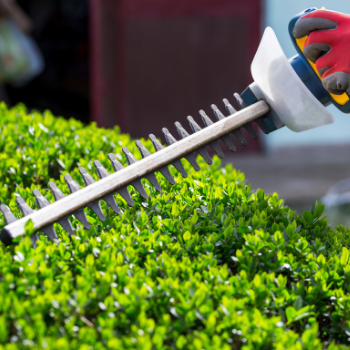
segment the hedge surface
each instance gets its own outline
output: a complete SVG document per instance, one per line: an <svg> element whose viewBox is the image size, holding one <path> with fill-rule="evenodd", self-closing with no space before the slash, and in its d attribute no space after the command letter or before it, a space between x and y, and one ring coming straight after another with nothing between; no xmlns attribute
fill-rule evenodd
<svg viewBox="0 0 350 350"><path fill-rule="evenodd" d="M343 227L328 229L326 218L321 218L323 206L317 203L301 216L284 206L277 194L267 195L261 190L255 191L244 184L244 175L229 166L220 169L218 157L210 168L198 157L203 171L196 172L184 161L189 177L185 180L171 167L176 179L175 186L169 185L161 175L157 175L164 190L159 195L145 182L146 191L152 195L145 201L132 189L135 207L129 208L121 197L116 198L123 212L117 216L102 202L103 209L110 217L102 224L90 210L86 210L92 229L85 231L77 220L72 221L77 235L71 238L57 224L56 229L60 243L52 243L43 235L33 250L29 237L20 239L17 245L7 247L0 245L0 349L153 349L225 349L296 349L346 349L350 339L350 298L349 231ZM127 135L120 134L119 129L105 130L94 125L84 126L79 121L54 118L50 112L27 114L24 105L9 110L1 103L0 108L0 198L20 217L15 201L15 194L23 196L32 207L37 208L31 192L36 187L52 201L52 194L45 189L48 181L53 180L67 194L67 189L63 182L63 175L69 171L73 178L83 184L76 167L85 166L97 178L91 161L98 159L112 173L107 154L111 151L126 164L121 148L125 145L140 159L134 143ZM149 141L144 144L153 152Z"/></svg>

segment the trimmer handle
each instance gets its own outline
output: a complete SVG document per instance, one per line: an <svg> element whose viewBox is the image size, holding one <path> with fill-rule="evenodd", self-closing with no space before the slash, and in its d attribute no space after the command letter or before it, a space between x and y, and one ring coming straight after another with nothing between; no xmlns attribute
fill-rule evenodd
<svg viewBox="0 0 350 350"><path fill-rule="evenodd" d="M330 93L323 87L321 78L316 68L316 65L306 58L303 53L303 49L308 36L299 39L295 39L292 34L295 25L298 19L316 10L317 10L316 6L305 10L300 13L293 18L292 19L289 24L289 33L292 41L298 53L299 54L289 59L293 68L304 83L313 94L325 107L331 103L344 113L350 113L350 96L345 92L341 95L335 95Z"/></svg>

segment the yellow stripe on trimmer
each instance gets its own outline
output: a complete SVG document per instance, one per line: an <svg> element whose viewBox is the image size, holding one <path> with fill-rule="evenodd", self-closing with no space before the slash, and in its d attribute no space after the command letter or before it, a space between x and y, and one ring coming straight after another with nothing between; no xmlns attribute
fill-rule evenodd
<svg viewBox="0 0 350 350"><path fill-rule="evenodd" d="M345 105L349 100L348 94L344 93L341 95L335 95L330 93L331 96L334 100L336 102L340 105ZM305 36L305 37L298 39L296 39L297 44L301 51L303 52L303 49L308 36ZM308 61L310 65L319 77L321 80L321 76L319 74L315 64L308 60Z"/></svg>

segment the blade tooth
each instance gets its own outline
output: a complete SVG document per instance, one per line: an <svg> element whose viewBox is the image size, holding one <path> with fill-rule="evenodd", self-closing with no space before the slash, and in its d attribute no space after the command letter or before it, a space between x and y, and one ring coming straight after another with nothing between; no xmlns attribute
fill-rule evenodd
<svg viewBox="0 0 350 350"><path fill-rule="evenodd" d="M73 214L83 225L86 230L87 228L87 230L91 228L91 226L87 219L86 215L83 208L82 208L80 209L79 209L75 212ZM71 193L73 193L79 190L81 190L80 189L77 183L73 180L69 174L65 174L64 178Z"/></svg>
<svg viewBox="0 0 350 350"><path fill-rule="evenodd" d="M145 175L145 177L154 187L158 192L161 192L162 190L160 185L154 173L150 173L150 174ZM145 158L151 155L151 154L145 147L142 143L141 141L137 140L136 143L137 147L138 147L141 154L142 158Z"/></svg>
<svg viewBox="0 0 350 350"><path fill-rule="evenodd" d="M171 175L169 170L167 166L165 166L163 167L158 170L168 181L171 185L174 185L175 184L175 180L174 179Z"/></svg>
<svg viewBox="0 0 350 350"><path fill-rule="evenodd" d="M131 183L131 184L141 195L145 200L146 198L147 200L148 196L145 190L141 181L142 180L136 180ZM137 160L127 147L123 147L122 150L126 157L129 165L133 164L137 162Z"/></svg>
<svg viewBox="0 0 350 350"><path fill-rule="evenodd" d="M242 127L246 129L253 138L254 140L258 140L258 136L255 131L252 123L250 122L246 124Z"/></svg>
<svg viewBox="0 0 350 350"><path fill-rule="evenodd" d="M207 150L204 145L204 147L201 147L197 149L197 151L209 165L213 164L212 160Z"/></svg>
<svg viewBox="0 0 350 350"><path fill-rule="evenodd" d="M55 199L55 201L57 201L65 197L65 196L61 190L57 187L55 183L50 181L48 184L49 187Z"/></svg>
<svg viewBox="0 0 350 350"><path fill-rule="evenodd" d="M223 101L227 110L228 111L230 115L235 114L237 111L235 109L226 98L222 100ZM236 150L232 142L230 144L226 143L231 141L232 140L228 137L227 136L225 140L222 136L222 138L227 145L228 145L231 151L235 152ZM255 140L257 137L254 130L250 125L248 125L252 123L247 123L244 127L248 126L247 127L248 132L252 135ZM246 145L247 143L245 139L244 138L242 133L237 133L237 135L235 135L240 141L243 145Z"/></svg>
<svg viewBox="0 0 350 350"><path fill-rule="evenodd" d="M177 141L171 134L167 128L163 128L162 131L164 134L167 144L170 145L176 143Z"/></svg>
<svg viewBox="0 0 350 350"><path fill-rule="evenodd" d="M100 179L104 178L110 175L110 174L102 165L98 160L96 160L94 161L94 165L95 167L97 172Z"/></svg>
<svg viewBox="0 0 350 350"><path fill-rule="evenodd" d="M32 192L37 202L38 206L40 209L48 205L50 205L50 202L43 196L39 190L35 189L34 188L33 192Z"/></svg>
<svg viewBox="0 0 350 350"><path fill-rule="evenodd" d="M0 210L2 213L5 219L5 221L7 225L13 222L17 221L17 219L11 211L7 205L1 204L0 206Z"/></svg>
<svg viewBox="0 0 350 350"><path fill-rule="evenodd" d="M269 134L270 132L270 131L266 125L264 121L263 117L260 117L254 120L258 125L262 131L266 134Z"/></svg>
<svg viewBox="0 0 350 350"><path fill-rule="evenodd" d="M151 155L151 151L150 153L142 143L142 142L138 140L137 139L136 144L141 154L142 158L145 158Z"/></svg>
<svg viewBox="0 0 350 350"><path fill-rule="evenodd" d="M209 143L209 144L212 149L217 153L220 158L224 158L224 153L223 153L219 144L217 140L215 140ZM210 125L214 124L212 121L206 114L203 110L200 110L199 112L206 127L210 126Z"/></svg>
<svg viewBox="0 0 350 350"><path fill-rule="evenodd" d="M232 132L235 136L241 143L244 146L248 145L247 144L247 142L242 132L241 128L239 128L237 129L232 131Z"/></svg>
<svg viewBox="0 0 350 350"><path fill-rule="evenodd" d="M67 231L70 236L74 235L74 231L70 221L68 217L66 216L57 221L62 227L65 231Z"/></svg>
<svg viewBox="0 0 350 350"><path fill-rule="evenodd" d="M103 213L100 205L100 201L96 200L98 201L91 202L93 203L87 205L98 217L100 220L104 222L106 220L106 216ZM80 166L79 171L81 174L84 182L86 186L88 186L94 183L95 183L95 181L91 175L87 172L85 168L81 167Z"/></svg>
<svg viewBox="0 0 350 350"><path fill-rule="evenodd" d="M112 209L116 214L120 213L120 210L112 193L107 195L102 198Z"/></svg>
<svg viewBox="0 0 350 350"><path fill-rule="evenodd" d="M197 162L195 156L191 153L184 156L184 158L188 160L190 164L194 167L195 170L200 170L200 167ZM181 139L183 139L189 136L189 134L182 126L179 122L175 122L175 125L177 129L179 135Z"/></svg>
<svg viewBox="0 0 350 350"><path fill-rule="evenodd" d="M183 178L187 178L188 176L188 175L181 162L180 159L176 159L178 160L175 160L171 163L180 173Z"/></svg>
<svg viewBox="0 0 350 350"><path fill-rule="evenodd" d="M258 135L257 135L251 122L249 123L248 123L243 126L250 134L253 138L253 139L257 140L258 139ZM234 96L240 109L243 109L248 106L247 105L238 93L234 93ZM246 140L244 138L244 143L240 140L242 144L246 146L247 144ZM239 137L238 135L237 137Z"/></svg>
<svg viewBox="0 0 350 350"><path fill-rule="evenodd" d="M247 144L247 142L244 137L240 129L238 129L232 132L245 147ZM230 115L234 114L237 112L235 108L232 106L228 100L229 99L224 98L223 101L225 105L225 107ZM232 149L233 143L232 145L228 145L231 150L234 151L236 150L234 146ZM227 140L224 142L229 141L229 137L225 139Z"/></svg>
<svg viewBox="0 0 350 350"><path fill-rule="evenodd" d="M205 110L200 110L199 112L202 118L202 120L206 127L210 126L211 125L215 123L208 117L204 111Z"/></svg>
<svg viewBox="0 0 350 350"><path fill-rule="evenodd" d="M224 98L223 101L225 105L226 110L227 110L230 115L235 114L237 112L233 106L232 106L228 100L229 99Z"/></svg>
<svg viewBox="0 0 350 350"><path fill-rule="evenodd" d="M99 220L100 220L104 222L106 220L106 216L103 213L101 208L100 203L99 201L95 201L90 204L86 205L98 216Z"/></svg>
<svg viewBox="0 0 350 350"><path fill-rule="evenodd" d="M192 116L188 116L187 119L193 132L195 133L201 130L203 129L195 122L195 121Z"/></svg>
<svg viewBox="0 0 350 350"><path fill-rule="evenodd" d="M134 206L134 203L131 197L130 193L127 188L128 187L123 187L117 190L117 191L127 202L130 207ZM108 156L114 169L116 172L123 169L124 168L122 164L115 158L114 154L110 153Z"/></svg>
<svg viewBox="0 0 350 350"><path fill-rule="evenodd" d="M55 183L51 182L50 181L48 185L53 195L56 202L66 196L61 192L61 191L56 185ZM68 233L70 235L74 235L74 231L68 216L61 218L58 222ZM72 214L75 215L75 213Z"/></svg>
<svg viewBox="0 0 350 350"><path fill-rule="evenodd" d="M50 202L41 194L39 190L35 189L33 190L33 194L37 202L38 206L40 209L49 205L50 205ZM49 238L53 242L58 239L58 237L56 232L54 229L53 225L49 225L41 229Z"/></svg>
<svg viewBox="0 0 350 350"><path fill-rule="evenodd" d="M69 189L71 193L73 193L79 191L80 189L79 185L73 180L69 174L66 174L64 177L64 178Z"/></svg>
<svg viewBox="0 0 350 350"><path fill-rule="evenodd" d="M236 148L233 143L229 135L230 134L227 134L221 137L221 138L226 144L232 152L235 152L236 150Z"/></svg>
<svg viewBox="0 0 350 350"><path fill-rule="evenodd" d="M175 122L175 125L176 127L180 138L183 139L191 135L182 127L181 123L177 122Z"/></svg>
<svg viewBox="0 0 350 350"><path fill-rule="evenodd" d="M212 160L207 151L205 147L206 146L202 147L197 150L199 154L201 154L208 164L212 164ZM192 117L193 116L188 116L187 119L193 132L197 132L201 130L201 127L196 123Z"/></svg>
<svg viewBox="0 0 350 350"><path fill-rule="evenodd" d="M120 210L113 195L114 194L109 194L105 196L102 199L106 201L109 206L111 207L114 212L118 214L120 211ZM95 160L94 163L96 170L100 179L104 178L110 175L109 173L102 165L98 160Z"/></svg>
<svg viewBox="0 0 350 350"><path fill-rule="evenodd" d="M213 164L213 162L207 150L204 145L204 147L201 147L197 149L197 151L209 165Z"/></svg>
<svg viewBox="0 0 350 350"><path fill-rule="evenodd" d="M229 135L229 134L222 136L221 138L227 145L232 152L235 152L236 150L236 149ZM212 104L211 106L218 121L226 118L224 115L218 108L215 104ZM225 101L229 104L226 98L223 100ZM231 107L233 108L232 105ZM232 112L234 113L233 110Z"/></svg>
<svg viewBox="0 0 350 350"><path fill-rule="evenodd" d="M18 196L17 198L16 196L16 201L24 217L25 216L26 216L34 212L34 211L25 201L22 197Z"/></svg>
<svg viewBox="0 0 350 350"><path fill-rule="evenodd" d="M195 158L194 154L191 153L186 155L183 157L188 160L187 161L193 166L193 168L197 171L201 170L200 169L200 167L196 160L196 158Z"/></svg>
<svg viewBox="0 0 350 350"><path fill-rule="evenodd" d="M47 237L53 242L57 240L58 238L57 234L52 224L47 226L40 229L40 230L44 232Z"/></svg>
<svg viewBox="0 0 350 350"><path fill-rule="evenodd" d="M122 150L126 157L129 165L133 164L137 162L137 160L127 147L123 147Z"/></svg>
<svg viewBox="0 0 350 350"><path fill-rule="evenodd" d="M222 160L224 157L224 153L223 153L219 144L217 140L215 140L210 143L209 144L211 148L212 146L212 148L218 155Z"/></svg>
<svg viewBox="0 0 350 350"><path fill-rule="evenodd" d="M174 160L171 164L179 171L182 176L182 177L186 178L188 176L179 158L178 160ZM164 134L167 144L170 145L178 141L169 133L169 132L167 128L163 128L162 130Z"/></svg>
<svg viewBox="0 0 350 350"><path fill-rule="evenodd" d="M83 209L78 209L77 211L72 214L81 222L85 229L89 230L92 227L87 219L86 215Z"/></svg>
<svg viewBox="0 0 350 350"><path fill-rule="evenodd" d="M112 165L115 172L122 170L125 167L115 158L114 154L110 153L108 155L109 160L110 160Z"/></svg>
<svg viewBox="0 0 350 350"><path fill-rule="evenodd" d="M145 200L146 198L147 200L148 196L142 184L141 180L137 180L131 183L131 184L141 195Z"/></svg>
<svg viewBox="0 0 350 350"><path fill-rule="evenodd" d="M126 187L118 190L118 191L128 203L131 207L135 204L134 203L131 198L130 194ZM146 199L147 195L140 180L137 180L130 184L135 188L135 189L141 193L142 197ZM111 161L115 171L118 171L123 169L124 168L122 164L117 160L113 154L109 154L109 158ZM128 196L126 193L127 190ZM129 204L131 204L132 201L132 205ZM124 148L123 151L124 153Z"/></svg>
<svg viewBox="0 0 350 350"><path fill-rule="evenodd" d="M25 216L26 216L35 211L27 204L23 198L19 196L19 197L16 198L17 205L18 205L24 217ZM31 240L32 245L34 246L36 242L37 242L39 238L37 234L38 233L33 233L30 238Z"/></svg>
<svg viewBox="0 0 350 350"><path fill-rule="evenodd" d="M126 201L130 207L132 207L134 206L134 202L131 197L130 193L126 187L124 187L116 191L126 200Z"/></svg>
<svg viewBox="0 0 350 350"><path fill-rule="evenodd" d="M222 136L221 138L227 145L232 152L235 152L236 150L236 149L232 141L229 136L229 134ZM218 121L226 118L223 114L214 103L211 106Z"/></svg>
<svg viewBox="0 0 350 350"><path fill-rule="evenodd" d="M84 167L81 167L80 166L79 171L82 176L84 182L86 186L88 186L94 183L95 181L92 176L88 173Z"/></svg>
<svg viewBox="0 0 350 350"><path fill-rule="evenodd" d="M211 107L213 110L215 116L218 121L226 118L225 117L223 114L218 108L215 104L212 104Z"/></svg>
<svg viewBox="0 0 350 350"><path fill-rule="evenodd" d="M145 176L145 177L154 187L159 193L160 191L161 193L162 189L154 173L150 173L146 175Z"/></svg>
<svg viewBox="0 0 350 350"><path fill-rule="evenodd" d="M171 185L173 185L175 184L175 180L174 179L171 175L169 170L167 166L164 166L158 170L168 181ZM159 151L164 148L156 138L155 135L151 134L150 133L149 138L151 141L156 152Z"/></svg>
<svg viewBox="0 0 350 350"><path fill-rule="evenodd" d="M89 230L91 227L91 226L88 220L84 211L84 209L80 209L73 213L76 218L82 223L85 229Z"/></svg>
<svg viewBox="0 0 350 350"><path fill-rule="evenodd" d="M234 96L236 100L239 107L239 109L243 109L248 106L246 105L248 104L246 104L238 93L234 93Z"/></svg>
<svg viewBox="0 0 350 350"><path fill-rule="evenodd" d="M163 149L164 148L162 144L158 141L154 134L150 134L149 137L151 141L156 152L157 152Z"/></svg>

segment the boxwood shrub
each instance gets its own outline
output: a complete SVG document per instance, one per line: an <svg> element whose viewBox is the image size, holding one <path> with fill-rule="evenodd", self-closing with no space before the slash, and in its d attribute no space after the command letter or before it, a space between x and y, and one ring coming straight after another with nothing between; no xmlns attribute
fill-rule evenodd
<svg viewBox="0 0 350 350"><path fill-rule="evenodd" d="M159 195L144 181L150 199L144 200L130 187L136 207L129 208L121 197L116 198L123 212L116 216L102 201L103 208L109 218L102 224L90 210L85 209L93 228L86 230L72 217L72 223L76 230L76 236L69 238L66 232L56 225L60 241L52 244L43 234L34 249L28 237L23 237L10 247L0 244L0 349L138 349L142 350L189 349L193 350L212 349L234 350L281 349L345 349L350 341L350 299L349 230L341 226L331 231L322 215L323 205L316 202L309 211L299 215L284 205L278 194L266 195L262 190L254 191L244 183L244 175L229 165L222 169L218 157L210 168L198 157L202 171L196 172L184 161L189 177L184 179L171 167L177 183L172 187L158 174L163 190ZM139 158L133 141L116 127L112 130L102 129L93 124L86 126L73 119L54 118L50 112L28 114L22 105L10 109L0 104L0 198L20 217L14 197L21 194L34 209L36 205L31 193L34 188L41 189L50 201L54 199L45 187L50 179L68 194L62 177L68 172L82 184L76 167L83 166L96 176L92 161L98 159L112 172L107 156L110 151L125 163L121 148L126 145ZM150 141L144 143L151 150Z"/></svg>

